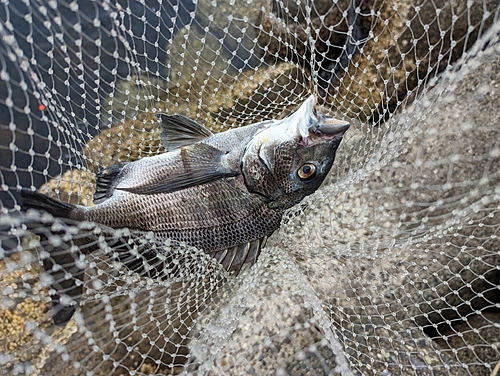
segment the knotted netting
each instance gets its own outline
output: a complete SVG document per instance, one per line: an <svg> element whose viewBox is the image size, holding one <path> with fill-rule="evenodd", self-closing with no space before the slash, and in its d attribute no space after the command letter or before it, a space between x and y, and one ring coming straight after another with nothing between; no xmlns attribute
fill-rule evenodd
<svg viewBox="0 0 500 376"><path fill-rule="evenodd" d="M277 1L137 0L99 1L9 0L0 3L0 374L83 375L205 374L252 375L500 375L500 116L500 26L498 1ZM236 275L224 271L216 261L201 250L173 242L156 243L125 228L110 232L97 223L64 221L44 213L21 213L19 192L23 188L37 189L64 202L92 205L96 173L109 165L164 153L156 113L181 113L217 132L262 120L285 116L313 92L328 110L352 124L341 144L332 171L321 188L287 213L280 230L270 237L257 262ZM66 308L76 310L68 323L56 326L51 314L54 295ZM140 272L130 270L115 258L117 252L128 252L143 265ZM159 250L170 257L170 265L148 255ZM147 244L149 252L139 253L137 244ZM119 242L130 247L118 250L113 246Z"/></svg>

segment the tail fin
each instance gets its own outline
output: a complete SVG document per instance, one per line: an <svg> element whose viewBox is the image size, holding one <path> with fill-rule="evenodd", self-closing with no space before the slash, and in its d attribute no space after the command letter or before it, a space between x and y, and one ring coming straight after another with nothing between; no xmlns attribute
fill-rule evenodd
<svg viewBox="0 0 500 376"><path fill-rule="evenodd" d="M52 237L62 237L66 231L53 231L50 226L51 222L44 222L32 221L28 218L25 222L28 228L40 237L40 244L49 255L42 258L44 269L52 278L50 295L52 302L52 317L55 325L65 325L71 318L77 307L83 293L84 269L76 263L82 253L75 237L56 246L48 240ZM77 209L76 205L65 203L43 194L24 189L20 193L22 201L21 206L22 210L34 209L50 213L54 217L64 220L71 219L72 212ZM72 245L78 245L77 251L72 249Z"/></svg>
<svg viewBox="0 0 500 376"><path fill-rule="evenodd" d="M38 192L34 192L27 189L23 189L20 193L22 200L21 206L23 211L30 209L35 209L39 211L43 211L47 212L51 214L55 217L62 218L70 218L72 212L77 208L74 204L64 203L49 196L42 194Z"/></svg>

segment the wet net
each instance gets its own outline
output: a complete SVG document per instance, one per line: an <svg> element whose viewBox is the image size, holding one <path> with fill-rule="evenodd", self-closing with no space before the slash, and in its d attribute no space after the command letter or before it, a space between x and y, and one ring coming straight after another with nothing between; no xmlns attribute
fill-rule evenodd
<svg viewBox="0 0 500 376"><path fill-rule="evenodd" d="M0 375L143 375L147 374L280 375L500 375L500 42L499 1L366 1L139 0L95 1L9 0L0 3ZM111 231L95 223L62 221L45 213L20 213L20 189L37 189L64 202L92 205L96 173L107 166L164 152L156 113L180 113L217 132L262 120L285 116L313 92L327 109L352 124L338 151L333 170L321 188L287 213L280 230L271 236L256 263L236 274L225 272L212 257L183 243L160 242L126 229ZM70 320L54 325L53 304L57 304ZM141 267L131 270L118 255L126 253Z"/></svg>

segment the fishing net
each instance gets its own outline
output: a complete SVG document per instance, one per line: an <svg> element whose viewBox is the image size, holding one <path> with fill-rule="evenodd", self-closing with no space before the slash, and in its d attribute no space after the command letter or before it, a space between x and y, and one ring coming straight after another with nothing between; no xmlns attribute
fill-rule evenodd
<svg viewBox="0 0 500 376"><path fill-rule="evenodd" d="M400 1L150 0L83 1L11 0L0 4L0 374L87 375L203 374L226 375L498 375L500 366L500 42L499 1ZM288 114L313 92L333 115L352 123L337 153L333 170L321 188L287 213L279 230L269 238L256 264L236 274L225 272L216 261L199 250L172 241L160 243L126 229L112 231L94 223L70 223L41 212L20 212L20 189L37 189L62 201L92 206L96 172L108 166L163 152L157 113L182 113L216 132ZM54 325L53 304L71 319L66 324ZM120 260L119 254L130 254L130 260Z"/></svg>

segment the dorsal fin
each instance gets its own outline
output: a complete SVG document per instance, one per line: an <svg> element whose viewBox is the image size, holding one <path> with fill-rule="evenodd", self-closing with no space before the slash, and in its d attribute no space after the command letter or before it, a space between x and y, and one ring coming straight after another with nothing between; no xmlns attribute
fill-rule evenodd
<svg viewBox="0 0 500 376"><path fill-rule="evenodd" d="M182 115L178 114L171 115L165 114L159 114L158 116L162 122L162 127L161 138L166 149L170 151L184 147L205 139L213 135L212 132L200 124Z"/></svg>
<svg viewBox="0 0 500 376"><path fill-rule="evenodd" d="M123 170L124 166L128 164L128 162L123 162L108 167L100 171L96 175L96 189L93 198L94 203L98 204L104 201L108 198L112 196L114 187L113 183L118 175Z"/></svg>

